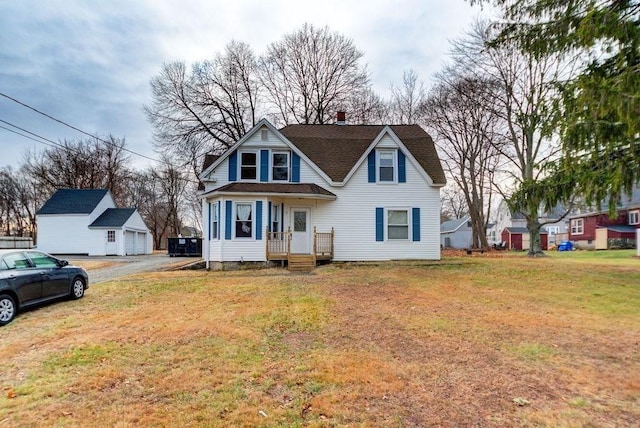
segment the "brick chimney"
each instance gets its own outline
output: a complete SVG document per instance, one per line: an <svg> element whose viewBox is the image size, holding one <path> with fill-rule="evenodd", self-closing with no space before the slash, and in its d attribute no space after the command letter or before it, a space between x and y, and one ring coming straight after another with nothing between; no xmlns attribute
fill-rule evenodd
<svg viewBox="0 0 640 428"><path fill-rule="evenodd" d="M343 111L338 111L337 114L337 122L335 122L339 125L345 125L346 123L346 113Z"/></svg>

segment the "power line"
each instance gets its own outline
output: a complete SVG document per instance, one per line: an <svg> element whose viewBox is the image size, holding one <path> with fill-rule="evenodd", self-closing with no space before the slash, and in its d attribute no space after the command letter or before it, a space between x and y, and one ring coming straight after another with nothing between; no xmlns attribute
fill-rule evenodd
<svg viewBox="0 0 640 428"><path fill-rule="evenodd" d="M85 135L100 141L104 143L112 146L116 146L115 144L109 141L103 139L85 131L67 123L50 115L39 110L4 93L0 92L0 96L4 97L18 104L52 120L81 133ZM161 162L156 159L131 150L123 147L118 147L125 151L130 153L147 159L156 162Z"/></svg>
<svg viewBox="0 0 640 428"><path fill-rule="evenodd" d="M4 126L0 125L0 129L3 129L7 131L23 137L34 141L40 143L44 144L51 147L55 147L54 145L46 141L42 141L32 137L28 135L26 135L11 129ZM1 122L5 123L7 122L3 121Z"/></svg>

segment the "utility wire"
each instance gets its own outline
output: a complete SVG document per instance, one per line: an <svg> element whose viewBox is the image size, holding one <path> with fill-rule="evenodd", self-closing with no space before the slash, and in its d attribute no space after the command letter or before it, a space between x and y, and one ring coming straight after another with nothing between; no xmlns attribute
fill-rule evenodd
<svg viewBox="0 0 640 428"><path fill-rule="evenodd" d="M26 135L11 129L4 126L0 125L0 129L3 129L7 131L23 137L34 141L40 143L47 145L51 147L55 147L54 145L46 141L42 141L32 137L28 135ZM7 122L3 121L1 122L5 123Z"/></svg>
<svg viewBox="0 0 640 428"><path fill-rule="evenodd" d="M50 115L39 110L4 93L0 92L0 96L4 97L16 103L37 113L50 119L63 125L79 132L85 135L100 141L111 146L115 146L115 144L109 141L103 139L67 123ZM159 160L128 149L123 147L118 147L123 150L130 153L155 162L160 162Z"/></svg>

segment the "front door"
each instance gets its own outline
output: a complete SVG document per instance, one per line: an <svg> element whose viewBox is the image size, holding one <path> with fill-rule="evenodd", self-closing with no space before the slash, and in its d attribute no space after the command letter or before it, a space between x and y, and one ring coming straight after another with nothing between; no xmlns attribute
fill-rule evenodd
<svg viewBox="0 0 640 428"><path fill-rule="evenodd" d="M291 239L291 253L298 254L311 254L311 240L310 217L310 208L292 208L291 213L292 234Z"/></svg>

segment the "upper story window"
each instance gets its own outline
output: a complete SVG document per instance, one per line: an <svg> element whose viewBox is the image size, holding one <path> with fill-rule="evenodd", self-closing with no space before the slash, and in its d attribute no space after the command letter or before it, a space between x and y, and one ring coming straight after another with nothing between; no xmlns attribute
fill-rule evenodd
<svg viewBox="0 0 640 428"><path fill-rule="evenodd" d="M583 234L583 230L584 226L583 219L574 219L572 220L571 221L571 234L577 235L579 234Z"/></svg>
<svg viewBox="0 0 640 428"><path fill-rule="evenodd" d="M289 152L273 152L272 155L272 181L289 181Z"/></svg>
<svg viewBox="0 0 640 428"><path fill-rule="evenodd" d="M257 152L240 152L240 178L244 180L256 180L257 176Z"/></svg>
<svg viewBox="0 0 640 428"><path fill-rule="evenodd" d="M396 173L395 169L396 162L395 158L396 154L396 150L382 150L378 152L378 182L396 182Z"/></svg>
<svg viewBox="0 0 640 428"><path fill-rule="evenodd" d="M635 210L633 211L629 211L628 218L628 224L631 225L636 225L640 224L640 212L639 210Z"/></svg>

